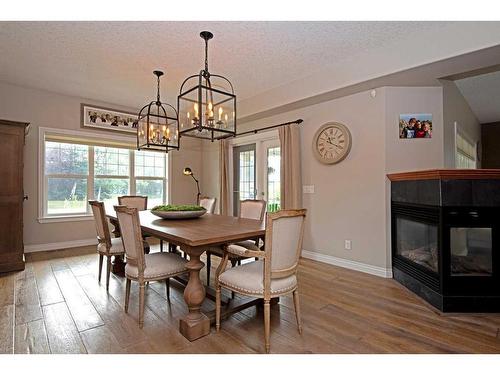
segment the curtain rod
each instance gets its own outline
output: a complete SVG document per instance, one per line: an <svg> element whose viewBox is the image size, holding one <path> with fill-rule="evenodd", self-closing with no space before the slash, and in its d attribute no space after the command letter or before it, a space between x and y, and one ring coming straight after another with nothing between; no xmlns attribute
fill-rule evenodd
<svg viewBox="0 0 500 375"><path fill-rule="evenodd" d="M257 129L251 130L236 134L235 137L236 137L249 134L256 134L259 132L268 130L283 126L292 124L296 124L300 125L303 121L303 119L297 119L297 120L269 126Z"/></svg>

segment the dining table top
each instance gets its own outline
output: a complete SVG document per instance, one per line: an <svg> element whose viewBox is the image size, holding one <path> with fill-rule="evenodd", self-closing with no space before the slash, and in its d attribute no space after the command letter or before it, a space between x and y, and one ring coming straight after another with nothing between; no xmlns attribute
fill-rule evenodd
<svg viewBox="0 0 500 375"><path fill-rule="evenodd" d="M207 213L200 217L192 219L163 219L152 214L148 209L144 211L139 211L139 217L142 231L146 233L169 242L179 245L185 245L193 247L206 246L216 246L230 242L234 242L265 236L265 220L258 220L213 214ZM108 218L116 220L116 212L107 212Z"/></svg>

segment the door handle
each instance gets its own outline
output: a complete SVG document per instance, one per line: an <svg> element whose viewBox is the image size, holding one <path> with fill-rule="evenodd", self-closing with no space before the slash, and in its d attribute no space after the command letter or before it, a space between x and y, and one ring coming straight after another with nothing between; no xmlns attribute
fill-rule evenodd
<svg viewBox="0 0 500 375"><path fill-rule="evenodd" d="M28 200L29 199L28 195L24 195L23 197L23 201Z"/></svg>

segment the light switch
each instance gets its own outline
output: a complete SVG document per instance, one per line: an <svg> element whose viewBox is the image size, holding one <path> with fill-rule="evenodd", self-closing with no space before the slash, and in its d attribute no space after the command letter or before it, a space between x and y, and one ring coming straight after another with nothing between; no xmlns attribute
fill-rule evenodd
<svg viewBox="0 0 500 375"><path fill-rule="evenodd" d="M303 193L306 194L314 194L315 190L314 192L314 188L315 186L313 185L303 185Z"/></svg>

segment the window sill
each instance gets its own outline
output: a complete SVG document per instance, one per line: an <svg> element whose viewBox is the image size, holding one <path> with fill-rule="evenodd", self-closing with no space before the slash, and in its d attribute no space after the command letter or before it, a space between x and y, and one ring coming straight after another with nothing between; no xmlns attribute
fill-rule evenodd
<svg viewBox="0 0 500 375"><path fill-rule="evenodd" d="M92 220L94 219L92 215L77 215L73 216L60 216L40 217L38 218L38 222L42 224L48 223L67 222L88 221Z"/></svg>

